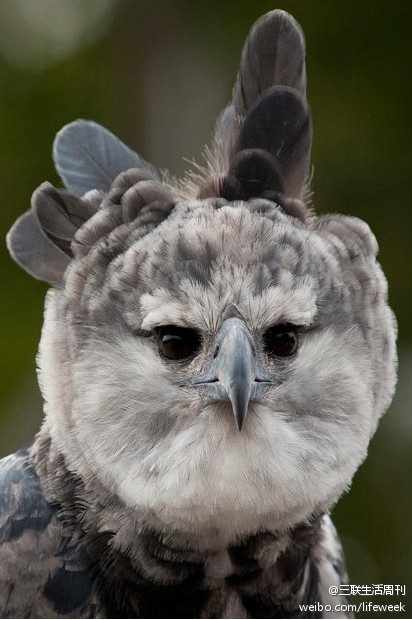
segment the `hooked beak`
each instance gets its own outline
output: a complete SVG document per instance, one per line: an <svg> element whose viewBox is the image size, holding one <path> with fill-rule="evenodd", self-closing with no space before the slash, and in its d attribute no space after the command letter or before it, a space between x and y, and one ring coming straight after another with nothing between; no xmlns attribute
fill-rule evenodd
<svg viewBox="0 0 412 620"><path fill-rule="evenodd" d="M213 360L207 366L204 373L191 383L202 388L206 402L230 401L238 430L240 431L243 427L251 400L260 400L259 395L261 384L273 383L272 379L265 374L259 367L256 356L256 351L252 336L246 324L238 318L230 318L223 323L216 340Z"/></svg>

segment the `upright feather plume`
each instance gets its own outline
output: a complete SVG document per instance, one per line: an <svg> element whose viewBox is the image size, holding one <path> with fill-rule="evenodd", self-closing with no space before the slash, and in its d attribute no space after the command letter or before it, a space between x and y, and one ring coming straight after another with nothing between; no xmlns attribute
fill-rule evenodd
<svg viewBox="0 0 412 620"><path fill-rule="evenodd" d="M113 180L122 172L131 168L141 168L149 171L149 176L155 176L154 169L113 134L102 126L92 121L77 120L61 128L56 136L53 147L53 156L57 170L67 189L73 194L80 197L90 190L95 189L109 191Z"/></svg>
<svg viewBox="0 0 412 620"><path fill-rule="evenodd" d="M229 199L246 199L259 196L276 200L283 194L282 204L287 212L296 211L295 199L303 199L309 171L312 130L310 112L306 99L305 45L302 31L296 21L288 14L280 10L274 10L257 21L250 32L242 53L240 68L230 104L223 112L216 126L214 142L214 151L210 153L209 166L211 176L200 190L201 197L216 194Z"/></svg>
<svg viewBox="0 0 412 620"><path fill-rule="evenodd" d="M53 147L53 156L57 170L68 191L58 190L49 183L44 183L34 192L31 202L31 209L19 218L8 233L7 244L10 252L15 261L34 277L59 287L62 283L63 275L72 257L72 242L79 228L101 208L105 207L119 192L119 187L114 181L123 172L130 169L134 183L139 182L151 183L159 187L160 182L156 171L146 162L109 131L95 122L82 120L76 120L62 128L57 134ZM129 220L142 206L142 198L139 204L128 205L124 217Z"/></svg>

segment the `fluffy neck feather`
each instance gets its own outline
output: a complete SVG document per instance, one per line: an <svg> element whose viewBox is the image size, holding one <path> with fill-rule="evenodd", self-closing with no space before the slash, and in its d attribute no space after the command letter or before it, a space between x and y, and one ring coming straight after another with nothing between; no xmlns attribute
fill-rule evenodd
<svg viewBox="0 0 412 620"><path fill-rule="evenodd" d="M214 546L209 539L188 540L184 532L162 530L154 515L150 522L134 513L106 490L92 488L67 470L63 456L57 452L48 436L44 432L39 434L32 450L32 459L48 501L56 506L67 528L67 535L77 545L83 561L89 566L107 614L122 612L123 617L135 617L136 612L143 617L251 617L290 617L297 613L299 603L313 603L318 596L319 576L317 562L322 518L318 516L309 523L285 532L268 531L251 534L232 546L224 547ZM103 496L104 504L99 503Z"/></svg>

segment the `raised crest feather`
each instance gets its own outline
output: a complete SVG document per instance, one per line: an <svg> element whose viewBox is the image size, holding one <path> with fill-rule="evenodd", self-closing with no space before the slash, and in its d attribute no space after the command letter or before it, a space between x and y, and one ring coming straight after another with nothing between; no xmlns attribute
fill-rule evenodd
<svg viewBox="0 0 412 620"><path fill-rule="evenodd" d="M227 198L226 189L230 187L231 200L268 196L274 191L286 194L281 206L285 206L289 199L303 200L309 175L312 132L310 110L306 100L305 46L302 30L293 17L281 10L274 10L260 18L252 28L243 49L239 72L232 95L232 101L222 114L216 126L213 151L209 151L208 166L210 174L200 192L201 197L214 194ZM249 175L246 166L242 165L242 173L237 171L234 162L242 149L260 149L261 157L255 153ZM274 174L268 175L267 165L268 160L262 151L272 154L275 165ZM266 186L269 178L277 179L272 187ZM249 193L253 183L256 193ZM232 190L238 188L237 197Z"/></svg>
<svg viewBox="0 0 412 620"><path fill-rule="evenodd" d="M306 97L305 43L303 33L299 25L291 15L281 10L273 10L260 18L252 27L242 51L240 69L233 93L232 100L239 114L244 116L257 99L266 91L276 84L290 87L299 92L302 97Z"/></svg>
<svg viewBox="0 0 412 620"><path fill-rule="evenodd" d="M153 176L153 168L107 129L92 121L77 120L61 128L56 136L53 147L53 156L57 170L67 189L74 195L80 197L91 190L96 189L108 192L115 178L122 172L131 168L139 168L148 169Z"/></svg>
<svg viewBox="0 0 412 620"><path fill-rule="evenodd" d="M45 182L34 193L32 199L32 208L38 220L40 226L49 239L69 256L71 256L70 244L76 232L97 210L93 205L74 196L63 190L58 190L49 183Z"/></svg>
<svg viewBox="0 0 412 620"><path fill-rule="evenodd" d="M70 257L50 240L41 228L38 221L33 212L31 210L21 215L10 230L6 238L7 246L12 257L17 263L33 277L47 282L53 285L60 286L62 282L62 276L70 261Z"/></svg>

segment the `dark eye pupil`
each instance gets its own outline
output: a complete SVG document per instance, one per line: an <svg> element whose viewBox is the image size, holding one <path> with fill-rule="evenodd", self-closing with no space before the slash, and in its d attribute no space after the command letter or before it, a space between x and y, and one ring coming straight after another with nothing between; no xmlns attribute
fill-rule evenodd
<svg viewBox="0 0 412 620"><path fill-rule="evenodd" d="M265 333L263 338L264 344L264 348L267 354L278 357L286 357L296 353L298 341L297 337L296 328L293 326L285 324L272 327Z"/></svg>
<svg viewBox="0 0 412 620"><path fill-rule="evenodd" d="M173 326L166 326L159 329L159 349L161 353L165 358L173 360L181 360L189 358L196 354L200 347L200 336L195 330Z"/></svg>

